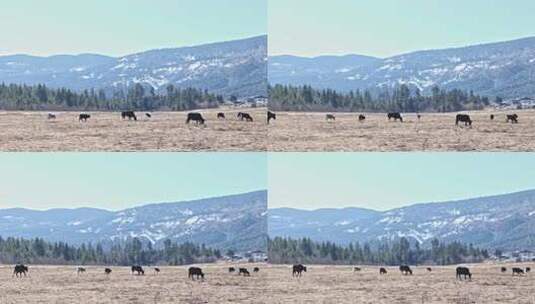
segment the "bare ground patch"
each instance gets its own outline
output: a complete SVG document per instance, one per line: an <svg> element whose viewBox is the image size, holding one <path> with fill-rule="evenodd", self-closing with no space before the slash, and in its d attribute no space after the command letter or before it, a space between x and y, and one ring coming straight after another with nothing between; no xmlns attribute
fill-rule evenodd
<svg viewBox="0 0 535 304"><path fill-rule="evenodd" d="M194 124L185 124L187 112L153 112L151 119L146 118L142 112L138 112L138 121L122 120L119 112L88 112L91 116L87 123L78 122L78 112L55 112L57 120L47 120L47 112L24 112L18 111L0 112L0 151L265 151L267 140L266 109L259 109L220 109L200 110L206 120L206 126L198 126ZM253 123L238 120L236 115L240 110L250 113L254 119ZM216 116L218 112L224 112L228 117L224 120L218 120Z"/></svg>
<svg viewBox="0 0 535 304"><path fill-rule="evenodd" d="M514 111L474 111L469 113L473 121L473 127L455 126L455 113L421 113L422 117L419 121L415 114L402 114L404 118L404 123L388 121L385 113L365 113L367 119L363 122L358 122L358 113L336 113L336 122L326 122L324 113L278 112L277 119L271 122L268 129L268 150L273 151L535 151L535 110L516 110ZM515 113L519 114L519 124L510 124L505 121L505 114ZM491 121L489 117L491 113L495 114L495 119Z"/></svg>

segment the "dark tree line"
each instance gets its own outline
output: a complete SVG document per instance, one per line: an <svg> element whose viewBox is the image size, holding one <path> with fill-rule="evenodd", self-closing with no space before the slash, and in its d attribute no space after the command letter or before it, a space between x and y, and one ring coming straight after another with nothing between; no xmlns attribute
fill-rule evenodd
<svg viewBox="0 0 535 304"><path fill-rule="evenodd" d="M473 262L480 262L489 257L487 250L474 247L472 244L467 245L460 242L443 243L434 238L429 248L423 248L417 243L410 243L405 237L393 242L384 242L376 244L363 243L351 243L347 246L343 246L330 242L315 242L308 238L296 239L276 237L268 240L268 255L271 263L280 264L292 264L296 263L319 264L364 265L399 265L403 264L416 265L426 264L445 265Z"/></svg>
<svg viewBox="0 0 535 304"><path fill-rule="evenodd" d="M154 248L150 242L144 243L135 237L128 241L109 245L95 244L82 244L78 246L70 245L64 242L48 242L40 238L28 239L10 237L5 239L0 236L0 264L7 264L23 263L32 264L62 264L85 265L120 265L124 266L136 264L145 265L183 265L197 263L213 262L221 258L221 252L217 249L208 248L204 244L200 245L189 242L177 243L166 239L162 248Z"/></svg>
<svg viewBox="0 0 535 304"><path fill-rule="evenodd" d="M432 88L430 96L422 95L418 88L411 90L407 85L403 84L390 90L385 89L374 92L367 90L359 90L341 93L331 89L315 89L308 85L300 86L278 85L268 87L269 101L270 110L281 111L327 111L368 112L450 112L466 110L479 110L490 104L489 98L484 96L476 95L472 91L468 92L459 89L443 90L436 86Z"/></svg>
<svg viewBox="0 0 535 304"><path fill-rule="evenodd" d="M212 94L205 90L193 88L177 88L172 85L168 85L165 90L165 94L157 94L153 87L146 87L138 83L128 88L126 92L122 90L116 90L108 96L103 89L97 90L93 89L76 92L66 88L52 89L42 84L34 85L3 84L3 82L0 86L0 109L5 110L93 110L100 111L135 110L142 111L165 110L187 110L199 108L214 108L224 101L224 96Z"/></svg>

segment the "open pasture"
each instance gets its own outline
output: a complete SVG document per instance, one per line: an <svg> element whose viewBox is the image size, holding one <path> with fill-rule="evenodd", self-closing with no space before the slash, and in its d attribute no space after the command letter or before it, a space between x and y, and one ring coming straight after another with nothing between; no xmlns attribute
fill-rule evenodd
<svg viewBox="0 0 535 304"><path fill-rule="evenodd" d="M194 122L186 125L187 112L152 112L150 118L143 112L136 112L138 120L121 119L121 112L85 112L91 116L86 122L79 121L79 112L52 112L56 119L48 119L48 112L38 111L0 111L0 151L265 151L267 138L266 108L233 108L231 109L211 109L190 111L201 113L206 121L205 125L199 125ZM236 115L240 111L249 113L254 118L252 122L238 119ZM221 120L216 117L219 112L223 112L227 118Z"/></svg>
<svg viewBox="0 0 535 304"><path fill-rule="evenodd" d="M273 151L535 151L535 110L519 110L497 111L467 111L473 122L471 127L461 123L456 127L455 122L456 113L420 113L420 120L415 113L401 113L404 122L388 120L386 113L332 113L336 120L326 120L326 113L277 112L277 118L269 125L268 136L268 150ZM506 114L518 113L518 123L514 124L506 122ZM365 119L360 122L358 118L359 114L365 115ZM491 114L495 116L493 120L489 119Z"/></svg>

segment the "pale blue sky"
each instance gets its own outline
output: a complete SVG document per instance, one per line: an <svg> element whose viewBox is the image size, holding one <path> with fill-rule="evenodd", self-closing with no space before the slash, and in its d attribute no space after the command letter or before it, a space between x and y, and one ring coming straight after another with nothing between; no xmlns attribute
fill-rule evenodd
<svg viewBox="0 0 535 304"><path fill-rule="evenodd" d="M385 210L421 202L442 201L506 193L535 188L535 153L521 153L297 153L277 154L273 153L268 156L269 168L268 172L269 208L286 207L306 209L352 207L360 207L378 210Z"/></svg>
<svg viewBox="0 0 535 304"><path fill-rule="evenodd" d="M115 210L153 202L177 201L216 196L266 189L267 178L265 153L0 153L0 208L21 207L35 209L93 207Z"/></svg>
<svg viewBox="0 0 535 304"><path fill-rule="evenodd" d="M504 1L499 0L343 0L268 0L268 17L269 49L270 55L287 54L306 56L315 56L325 54L342 54L353 53L383 57L416 50L452 47L514 39L535 35L535 19L532 14L535 10L535 1L527 0Z"/></svg>
<svg viewBox="0 0 535 304"><path fill-rule="evenodd" d="M157 48L185 46L244 38L267 33L267 0L110 0L73 1L69 0L3 0L0 9L0 27L2 31L0 38L0 55L23 53L37 55L96 53L117 56Z"/></svg>

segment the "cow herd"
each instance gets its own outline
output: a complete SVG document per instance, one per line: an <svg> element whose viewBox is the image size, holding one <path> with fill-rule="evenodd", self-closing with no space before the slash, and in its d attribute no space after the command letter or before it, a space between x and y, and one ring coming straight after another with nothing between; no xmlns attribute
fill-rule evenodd
<svg viewBox="0 0 535 304"><path fill-rule="evenodd" d="M186 124L189 124L191 122L201 125L205 125L206 120L201 113L197 112L191 112L187 113ZM121 117L124 121L125 119L137 121L138 117L134 111L121 111ZM241 121L252 122L254 121L253 117L251 114L244 112L237 112L236 118ZM78 116L78 122L87 122L91 117L91 115L87 113L80 113ZM267 123L269 124L271 120L276 120L276 114L270 111L267 111ZM219 112L216 116L218 120L224 120L228 117L223 112ZM47 117L49 121L50 120L55 120L58 116L54 113L48 113ZM148 119L152 118L152 113L145 113L145 117Z"/></svg>
<svg viewBox="0 0 535 304"><path fill-rule="evenodd" d="M472 120L469 114L457 114L455 118L455 124L457 127L460 123L464 123L465 126L472 126ZM403 122L403 116L398 112L391 112L387 113L387 117L388 121L398 121ZM518 123L518 116L515 112L514 114L506 114L505 116L506 120L505 121L513 124ZM330 113L325 115L325 120L329 122L334 122L336 119L335 115ZM363 123L366 119L366 116L362 114L358 114L358 121ZM416 116L419 121L422 117L422 115L418 113ZM495 116L494 114L490 114L490 120L494 120Z"/></svg>
<svg viewBox="0 0 535 304"><path fill-rule="evenodd" d="M188 267L188 278L192 280L204 280L205 275L202 268L196 267ZM22 264L18 264L14 266L13 277L26 277L29 271L28 266ZM237 268L229 267L227 272L232 273L237 272L241 277L242 275L250 278L251 274L247 268L241 267ZM131 274L134 275L141 276L145 275L145 269L140 265L131 265ZM84 267L77 267L76 270L77 275L80 275L86 273L87 269ZM106 267L104 270L104 275L109 275L113 272L111 268ZM160 268L154 266L153 270L156 275L160 273ZM258 273L261 269L258 267L254 267L252 271L254 273ZM305 269L306 272L306 266Z"/></svg>
<svg viewBox="0 0 535 304"><path fill-rule="evenodd" d="M461 280L472 280L472 274L469 268L464 266L460 266L456 268L456 279ZM307 272L307 267L301 264L295 264L292 268L292 277L301 277L303 272ZM522 276L530 272L532 268L528 267L523 268L517 267L512 267L512 276ZM399 270L402 275L413 275L413 271L409 265L400 265ZM384 267L379 267L379 275L384 275L388 274L388 270ZM355 266L353 268L353 272L360 272L363 268ZM507 267L501 267L500 270L503 273L507 272ZM432 267L426 267L427 272L432 272Z"/></svg>

